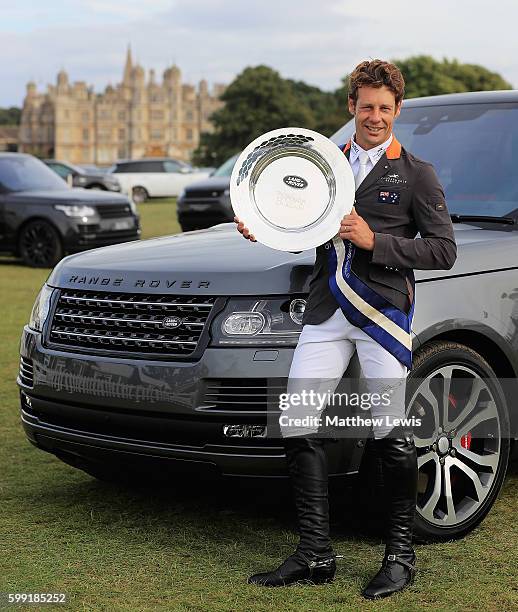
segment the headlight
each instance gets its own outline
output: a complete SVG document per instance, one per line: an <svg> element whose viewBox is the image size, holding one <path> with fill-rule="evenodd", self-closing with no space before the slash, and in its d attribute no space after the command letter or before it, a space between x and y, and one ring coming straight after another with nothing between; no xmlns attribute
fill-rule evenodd
<svg viewBox="0 0 518 612"><path fill-rule="evenodd" d="M91 217L96 215L96 211L93 207L85 205L55 205L54 207L55 209L63 212L66 216L74 218L87 217Z"/></svg>
<svg viewBox="0 0 518 612"><path fill-rule="evenodd" d="M86 177L80 176L81 177L77 177L79 178L77 179L79 183L84 184L86 183L88 179Z"/></svg>
<svg viewBox="0 0 518 612"><path fill-rule="evenodd" d="M282 297L273 299L235 298L230 300L227 307L214 321L212 325L212 344L219 345L278 345L293 346L297 343L302 327L302 315L307 301L301 298Z"/></svg>
<svg viewBox="0 0 518 612"><path fill-rule="evenodd" d="M136 203L130 198L128 198L129 203L131 210L132 211L134 215L138 216L138 209Z"/></svg>
<svg viewBox="0 0 518 612"><path fill-rule="evenodd" d="M179 200L185 197L185 189L181 189L183 190L179 193L178 197L178 201Z"/></svg>
<svg viewBox="0 0 518 612"><path fill-rule="evenodd" d="M41 332L48 315L50 307L50 300L53 289L45 284L41 289L36 299L30 315L29 326L33 330Z"/></svg>
<svg viewBox="0 0 518 612"><path fill-rule="evenodd" d="M229 207L231 207L230 193L230 189L225 189L223 193L223 199L222 197L223 204Z"/></svg>

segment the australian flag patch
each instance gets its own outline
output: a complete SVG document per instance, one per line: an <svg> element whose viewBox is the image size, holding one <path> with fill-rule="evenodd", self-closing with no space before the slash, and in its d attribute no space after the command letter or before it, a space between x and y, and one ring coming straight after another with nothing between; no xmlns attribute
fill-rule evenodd
<svg viewBox="0 0 518 612"><path fill-rule="evenodd" d="M393 204L399 204L400 200L400 191L379 191L378 196L378 203Z"/></svg>

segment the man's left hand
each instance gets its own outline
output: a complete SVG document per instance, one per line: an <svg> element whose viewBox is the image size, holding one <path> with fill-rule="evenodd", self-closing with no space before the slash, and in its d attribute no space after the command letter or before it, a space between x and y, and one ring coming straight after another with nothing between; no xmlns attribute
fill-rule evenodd
<svg viewBox="0 0 518 612"><path fill-rule="evenodd" d="M339 234L340 238L349 240L356 246L362 249L372 251L374 248L374 234L365 220L357 214L353 206L351 213L342 218Z"/></svg>

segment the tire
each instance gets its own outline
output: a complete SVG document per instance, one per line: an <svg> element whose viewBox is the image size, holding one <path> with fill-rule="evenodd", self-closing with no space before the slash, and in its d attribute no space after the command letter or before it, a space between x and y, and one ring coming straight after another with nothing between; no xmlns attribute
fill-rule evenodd
<svg viewBox="0 0 518 612"><path fill-rule="evenodd" d="M145 202L149 197L147 190L144 187L140 186L134 186L132 189L132 198L135 203L138 204Z"/></svg>
<svg viewBox="0 0 518 612"><path fill-rule="evenodd" d="M18 240L18 251L25 264L31 267L42 268L53 267L62 258L64 253L61 238L56 229L48 222L42 219L36 219L23 226L20 232Z"/></svg>
<svg viewBox="0 0 518 612"><path fill-rule="evenodd" d="M488 514L495 501L504 481L510 452L509 417L504 391L494 371L484 358L469 347L454 342L436 341L427 345L415 355L407 386L407 415L422 419L422 427L413 427L418 457L418 492L414 533L418 539L426 541L441 541L459 538L473 530Z"/></svg>

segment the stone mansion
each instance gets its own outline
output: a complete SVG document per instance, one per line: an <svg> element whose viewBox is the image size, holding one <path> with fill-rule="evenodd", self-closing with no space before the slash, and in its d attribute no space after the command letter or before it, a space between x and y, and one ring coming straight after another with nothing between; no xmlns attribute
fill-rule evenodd
<svg viewBox="0 0 518 612"><path fill-rule="evenodd" d="M188 161L198 145L200 134L213 129L208 117L223 104L219 98L225 89L225 85L215 84L210 92L206 81L202 80L197 87L182 82L180 69L174 65L164 71L162 83L156 82L154 70L150 70L146 81L144 69L132 61L131 50L128 49L122 82L114 86L108 85L103 94L97 94L82 81L70 83L65 70L58 73L56 86L49 85L46 93L38 93L35 83L29 82L23 106L19 138L19 151L79 164L110 165L118 159L169 156Z"/></svg>

